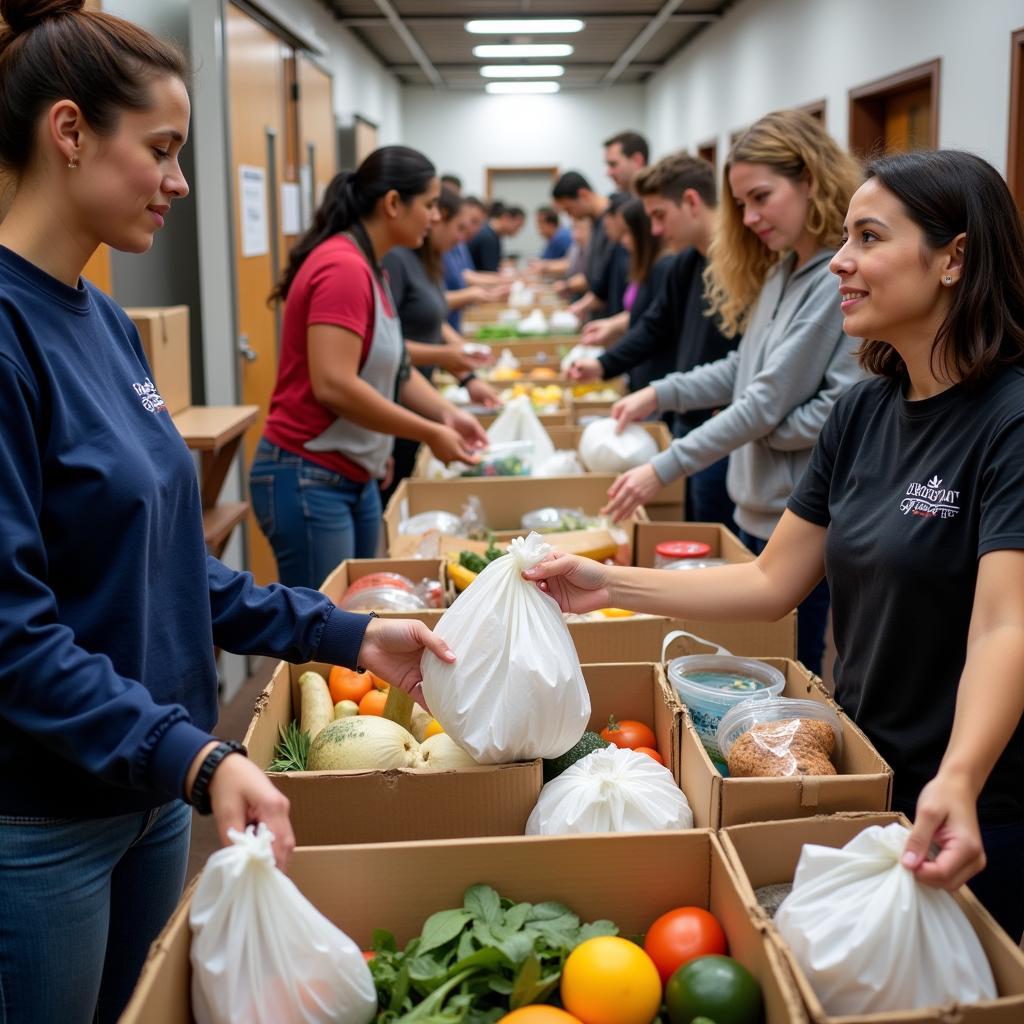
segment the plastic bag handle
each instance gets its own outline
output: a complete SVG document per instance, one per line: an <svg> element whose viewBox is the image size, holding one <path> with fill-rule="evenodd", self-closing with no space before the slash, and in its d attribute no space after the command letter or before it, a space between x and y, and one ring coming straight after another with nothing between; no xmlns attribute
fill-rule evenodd
<svg viewBox="0 0 1024 1024"><path fill-rule="evenodd" d="M691 639L705 646L714 648L716 654L729 656L733 653L725 648L694 633L684 630L674 630L666 635L663 640L661 655L661 662L666 663L669 649L673 642L682 637Z"/></svg>

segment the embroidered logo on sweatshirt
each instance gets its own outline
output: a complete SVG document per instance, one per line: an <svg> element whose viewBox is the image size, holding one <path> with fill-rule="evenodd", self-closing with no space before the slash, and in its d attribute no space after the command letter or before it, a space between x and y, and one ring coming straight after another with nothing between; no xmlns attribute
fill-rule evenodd
<svg viewBox="0 0 1024 1024"><path fill-rule="evenodd" d="M137 382L132 385L133 389L140 398L143 406L148 411L154 413L166 411L166 406L164 401L157 391L156 387L148 376L141 384Z"/></svg>
<svg viewBox="0 0 1024 1024"><path fill-rule="evenodd" d="M960 492L943 486L944 481L935 474L925 484L913 483L908 485L905 496L900 505L901 512L905 515L946 519L955 518L960 512Z"/></svg>

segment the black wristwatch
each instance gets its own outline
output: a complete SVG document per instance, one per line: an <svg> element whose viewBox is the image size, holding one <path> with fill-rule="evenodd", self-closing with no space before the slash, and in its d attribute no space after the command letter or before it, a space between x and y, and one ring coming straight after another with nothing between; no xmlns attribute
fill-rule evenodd
<svg viewBox="0 0 1024 1024"><path fill-rule="evenodd" d="M474 371L470 371L466 376L458 380L458 387L464 387L472 381L478 379Z"/></svg>
<svg viewBox="0 0 1024 1024"><path fill-rule="evenodd" d="M199 814L209 815L212 810L209 792L209 786L214 773L225 757L233 753L237 753L247 756L247 751L244 745L237 740L220 741L208 754L199 768L187 800L196 810Z"/></svg>

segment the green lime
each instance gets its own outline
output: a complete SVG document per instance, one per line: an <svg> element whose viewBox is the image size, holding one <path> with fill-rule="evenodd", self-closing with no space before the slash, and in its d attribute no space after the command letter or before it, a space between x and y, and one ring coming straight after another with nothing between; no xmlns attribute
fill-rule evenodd
<svg viewBox="0 0 1024 1024"><path fill-rule="evenodd" d="M718 1024L758 1024L761 1015L762 999L759 983L746 968L730 957L718 955L710 955L691 960L675 971L666 985L665 1002L672 1024L694 1024L698 1019L708 1018Z"/></svg>

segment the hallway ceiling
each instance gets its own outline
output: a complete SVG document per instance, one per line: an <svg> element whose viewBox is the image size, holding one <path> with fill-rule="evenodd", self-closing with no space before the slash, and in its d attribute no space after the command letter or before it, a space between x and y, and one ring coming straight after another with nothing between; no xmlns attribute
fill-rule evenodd
<svg viewBox="0 0 1024 1024"><path fill-rule="evenodd" d="M442 89L482 91L486 80L478 73L481 65L503 62L473 57L473 47L482 44L534 42L569 43L575 48L571 57L515 60L514 64L564 64L565 74L559 80L563 88L593 88L642 82L659 69L704 29L718 20L734 0L321 0L341 24L353 32L368 49L405 84L430 86ZM583 31L566 35L497 36L469 34L464 26L469 19L580 18L586 23Z"/></svg>

